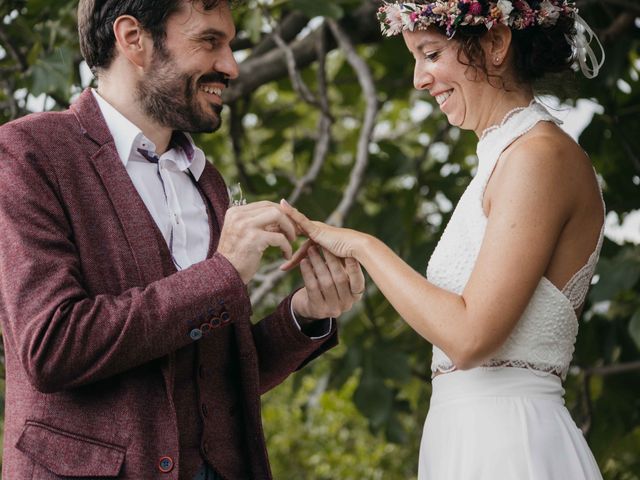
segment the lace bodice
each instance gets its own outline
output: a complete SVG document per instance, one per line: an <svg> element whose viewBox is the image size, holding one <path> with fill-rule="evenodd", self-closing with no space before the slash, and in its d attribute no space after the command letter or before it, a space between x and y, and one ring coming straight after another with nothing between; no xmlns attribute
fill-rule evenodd
<svg viewBox="0 0 640 480"><path fill-rule="evenodd" d="M487 220L482 207L484 191L500 155L512 142L529 131L540 121L560 122L534 101L528 107L515 110L509 113L501 124L486 131L480 140L477 149L479 163L477 172L462 196L428 264L427 275L430 282L444 289L461 294L469 278L476 261L485 232ZM573 352L578 329L578 321L575 312L583 303L595 269L602 243L605 219L597 246L587 262L571 279L561 291L546 278L542 277L529 303L514 329L501 347L484 366L493 367L509 366L524 367L545 372L553 372L565 378ZM433 346L432 371L451 371L456 367L441 349Z"/></svg>

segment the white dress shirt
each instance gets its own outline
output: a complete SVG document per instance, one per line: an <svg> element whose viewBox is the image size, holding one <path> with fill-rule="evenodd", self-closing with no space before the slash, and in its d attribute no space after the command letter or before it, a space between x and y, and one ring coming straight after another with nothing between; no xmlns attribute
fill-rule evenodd
<svg viewBox="0 0 640 480"><path fill-rule="evenodd" d="M196 147L188 136L187 137L193 148L193 157L190 162L183 148L175 146L160 156L157 164L151 163L139 152L138 148L155 154L155 145L143 134L141 130L105 100L94 90L94 95L115 143L116 150L136 189L168 245L177 269L184 269L206 258L210 240L210 231L206 206L187 170L189 170L197 182L205 167L206 159L202 150Z"/></svg>
<svg viewBox="0 0 640 480"><path fill-rule="evenodd" d="M184 134L193 150L190 160L184 148L170 145L168 150L159 157L157 164L151 162L140 153L139 148L155 156L155 145L143 134L141 130L104 99L96 91L92 90L113 139L118 154L137 191L162 234L169 248L175 265L178 270L185 269L196 263L206 259L210 240L210 231L207 210L201 195L194 183L202 175L207 161L202 150L195 146L189 134ZM333 319L327 323L326 333L312 339L321 338L329 334L332 327ZM300 328L292 306L291 312L296 324Z"/></svg>

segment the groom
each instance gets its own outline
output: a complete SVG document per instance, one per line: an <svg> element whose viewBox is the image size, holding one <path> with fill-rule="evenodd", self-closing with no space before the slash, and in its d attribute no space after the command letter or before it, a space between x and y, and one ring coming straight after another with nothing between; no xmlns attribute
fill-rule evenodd
<svg viewBox="0 0 640 480"><path fill-rule="evenodd" d="M278 205L266 201L231 208L223 179L185 132L210 132L220 127L221 93L239 71L229 46L235 32L229 5L223 0L80 0L78 15L80 42L84 57L97 76L98 90L86 90L69 111L32 115L0 127L0 320L5 343L7 377L3 477L9 479L109 478L130 479L271 479L260 415L260 395L337 342L334 317L351 308L365 281L358 266L312 252L302 268L305 287L286 298L273 313L253 326L246 285L257 271L264 249L275 245L289 258L296 229Z"/></svg>

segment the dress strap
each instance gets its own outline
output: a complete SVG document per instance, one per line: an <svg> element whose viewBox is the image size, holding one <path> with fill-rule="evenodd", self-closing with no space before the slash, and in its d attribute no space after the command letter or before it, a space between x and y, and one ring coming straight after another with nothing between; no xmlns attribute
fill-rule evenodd
<svg viewBox="0 0 640 480"><path fill-rule="evenodd" d="M561 124L563 122L552 115L539 103L535 99L526 107L522 107L510 110L499 125L495 125L486 129L481 136L477 146L477 154L480 162L479 171L484 171L487 180L499 157L506 148L519 138L531 130L539 121L550 121L557 124Z"/></svg>
<svg viewBox="0 0 640 480"><path fill-rule="evenodd" d="M569 300L574 310L577 310L585 301L599 257L604 238L605 222L605 218L603 218L603 222L596 247L590 256L586 264L574 274L566 284L562 290L562 294ZM600 194L606 218L606 208L602 194L600 189Z"/></svg>

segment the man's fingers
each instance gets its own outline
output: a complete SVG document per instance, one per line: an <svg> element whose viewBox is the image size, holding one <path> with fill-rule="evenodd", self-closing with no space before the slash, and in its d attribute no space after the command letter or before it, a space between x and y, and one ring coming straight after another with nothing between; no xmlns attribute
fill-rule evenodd
<svg viewBox="0 0 640 480"><path fill-rule="evenodd" d="M228 211L229 216L226 221L235 222L241 222L247 225L273 232L280 232L284 233L291 243L297 236L295 223L289 218L282 207L276 203L265 201L261 201L241 206L231 207Z"/></svg>
<svg viewBox="0 0 640 480"><path fill-rule="evenodd" d="M286 259L290 259L292 256L292 246L284 235L280 233L270 232L265 231L260 234L263 242L264 242L262 251L269 246L277 247L281 249Z"/></svg>
<svg viewBox="0 0 640 480"><path fill-rule="evenodd" d="M271 232L282 232L288 239L291 242L295 241L296 237L296 232L294 223L292 221L279 207L275 206L252 211L250 217L244 220L248 223L246 224Z"/></svg>
<svg viewBox="0 0 640 480"><path fill-rule="evenodd" d="M350 288L352 295L357 297L363 294L365 289L365 280L363 272L361 267L359 263L353 258L350 257L345 259L345 267L349 280Z"/></svg>
<svg viewBox="0 0 640 480"><path fill-rule="evenodd" d="M339 305L339 299L332 275L327 265L319 252L317 247L313 247L309 249L308 256L315 275L318 280L322 294L327 304L334 306Z"/></svg>
<svg viewBox="0 0 640 480"><path fill-rule="evenodd" d="M300 269L305 286L308 298L311 304L319 305L323 304L324 300L321 293L319 284L309 259L304 258L300 263Z"/></svg>
<svg viewBox="0 0 640 480"><path fill-rule="evenodd" d="M334 283L339 298L345 303L352 302L350 286L350 279L341 260L330 252L323 249L322 251L325 261Z"/></svg>

